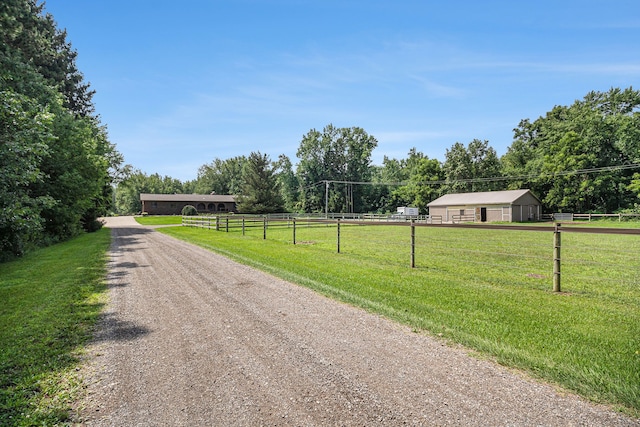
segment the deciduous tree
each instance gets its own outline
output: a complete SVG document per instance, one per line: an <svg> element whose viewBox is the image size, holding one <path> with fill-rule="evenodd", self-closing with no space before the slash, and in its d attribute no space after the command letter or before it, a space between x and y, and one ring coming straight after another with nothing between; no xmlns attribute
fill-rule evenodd
<svg viewBox="0 0 640 427"><path fill-rule="evenodd" d="M6 212L4 233L16 233L3 236L4 242L24 242L1 247L1 257L10 253L20 254L25 242L40 243L54 242L78 234L82 229L93 230L99 227L97 217L106 213L110 197L111 172L122 159L109 141L104 127L93 113L92 94L75 64L77 54L66 40L66 32L58 30L52 16L44 14L42 5L38 5L35 0L5 0L0 3L0 89L3 111L0 124L1 132L5 134L0 142L3 160L7 167L7 173L0 173L0 187L7 191L0 203L12 206ZM19 162L23 170L22 179L11 172ZM18 163L16 155L22 156Z"/></svg>
<svg viewBox="0 0 640 427"><path fill-rule="evenodd" d="M498 181L487 180L486 182L482 179L496 178L501 175L501 168L499 159L496 152L489 144L486 140L473 139L466 148L462 143L456 142L451 148L446 150L446 159L443 166L446 182L446 191L453 193L487 191L501 189L503 184Z"/></svg>
<svg viewBox="0 0 640 427"><path fill-rule="evenodd" d="M617 210L633 208L636 202L633 192L632 177L635 170L626 166L640 163L640 93L630 88L622 90L614 88L606 92L591 92L570 106L556 106L545 115L532 123L528 120L522 121L514 134L514 141L502 160L505 175L519 175L527 178L510 183L511 187L522 185L530 188L543 199L547 209L580 212L612 212Z"/></svg>
<svg viewBox="0 0 640 427"><path fill-rule="evenodd" d="M297 171L298 178L301 186L300 203L301 209L307 212L322 212L325 207L325 187L322 181L338 181L332 183L328 197L328 209L332 212L346 212L361 211L363 207L363 194L359 188L347 183L369 181L371 177L371 155L373 150L377 145L377 140L362 129L357 127L347 128L337 128L330 124L320 132L314 129L310 130L303 138L296 155L300 160Z"/></svg>
<svg viewBox="0 0 640 427"><path fill-rule="evenodd" d="M133 214L140 213L142 208L140 198L140 193L165 194L176 194L191 193L191 191L185 191L184 184L177 179L167 176L162 176L156 173L149 175L137 169L135 169L130 165L126 165L121 171L121 177L116 189L115 197L116 201L116 210L118 214Z"/></svg>
<svg viewBox="0 0 640 427"><path fill-rule="evenodd" d="M213 192L217 194L226 194L235 195L240 193L242 184L242 176L244 165L248 159L244 156L238 156L224 160L218 158L214 159L211 163L201 166L198 172L198 176L195 187L195 192L199 194L209 194Z"/></svg>
<svg viewBox="0 0 640 427"><path fill-rule="evenodd" d="M52 137L50 130L52 115L43 110L38 104L24 96L5 91L0 91L0 261L11 255L20 255L30 246L40 241L44 220L41 215L43 209L52 203L52 199L45 197L37 197L32 194L30 186L44 178L39 166L48 153L47 148Z"/></svg>

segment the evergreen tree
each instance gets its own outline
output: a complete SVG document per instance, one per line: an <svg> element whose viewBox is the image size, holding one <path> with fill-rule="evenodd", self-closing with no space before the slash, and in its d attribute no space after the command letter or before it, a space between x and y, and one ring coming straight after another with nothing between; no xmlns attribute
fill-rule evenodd
<svg viewBox="0 0 640 427"><path fill-rule="evenodd" d="M284 210L284 203L280 194L277 175L275 173L275 169L271 163L268 156L259 152L252 152L247 159L243 169L241 193L238 196L237 210L242 213L261 214L280 212Z"/></svg>

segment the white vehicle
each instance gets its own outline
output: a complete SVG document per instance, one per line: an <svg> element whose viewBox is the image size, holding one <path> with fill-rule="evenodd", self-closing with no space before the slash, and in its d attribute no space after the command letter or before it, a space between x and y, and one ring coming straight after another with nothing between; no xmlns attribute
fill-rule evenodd
<svg viewBox="0 0 640 427"><path fill-rule="evenodd" d="M419 214L419 208L415 207L397 207L397 211L396 214L398 215L402 215L410 217L417 217Z"/></svg>

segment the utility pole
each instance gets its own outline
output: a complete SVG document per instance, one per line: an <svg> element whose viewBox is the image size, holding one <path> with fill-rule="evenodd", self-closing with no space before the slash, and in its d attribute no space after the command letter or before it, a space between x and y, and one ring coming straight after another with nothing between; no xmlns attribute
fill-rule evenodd
<svg viewBox="0 0 640 427"><path fill-rule="evenodd" d="M328 219L328 199L329 185L329 181L327 180L325 180L325 219Z"/></svg>

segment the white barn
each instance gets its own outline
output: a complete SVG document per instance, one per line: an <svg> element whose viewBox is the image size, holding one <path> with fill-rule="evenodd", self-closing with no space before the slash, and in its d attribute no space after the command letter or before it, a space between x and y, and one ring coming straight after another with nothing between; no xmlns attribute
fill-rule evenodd
<svg viewBox="0 0 640 427"><path fill-rule="evenodd" d="M462 222L466 221L481 222L519 222L539 220L542 214L542 203L529 189L498 191L468 193L446 194L428 204L430 217L441 216L443 222Z"/></svg>

